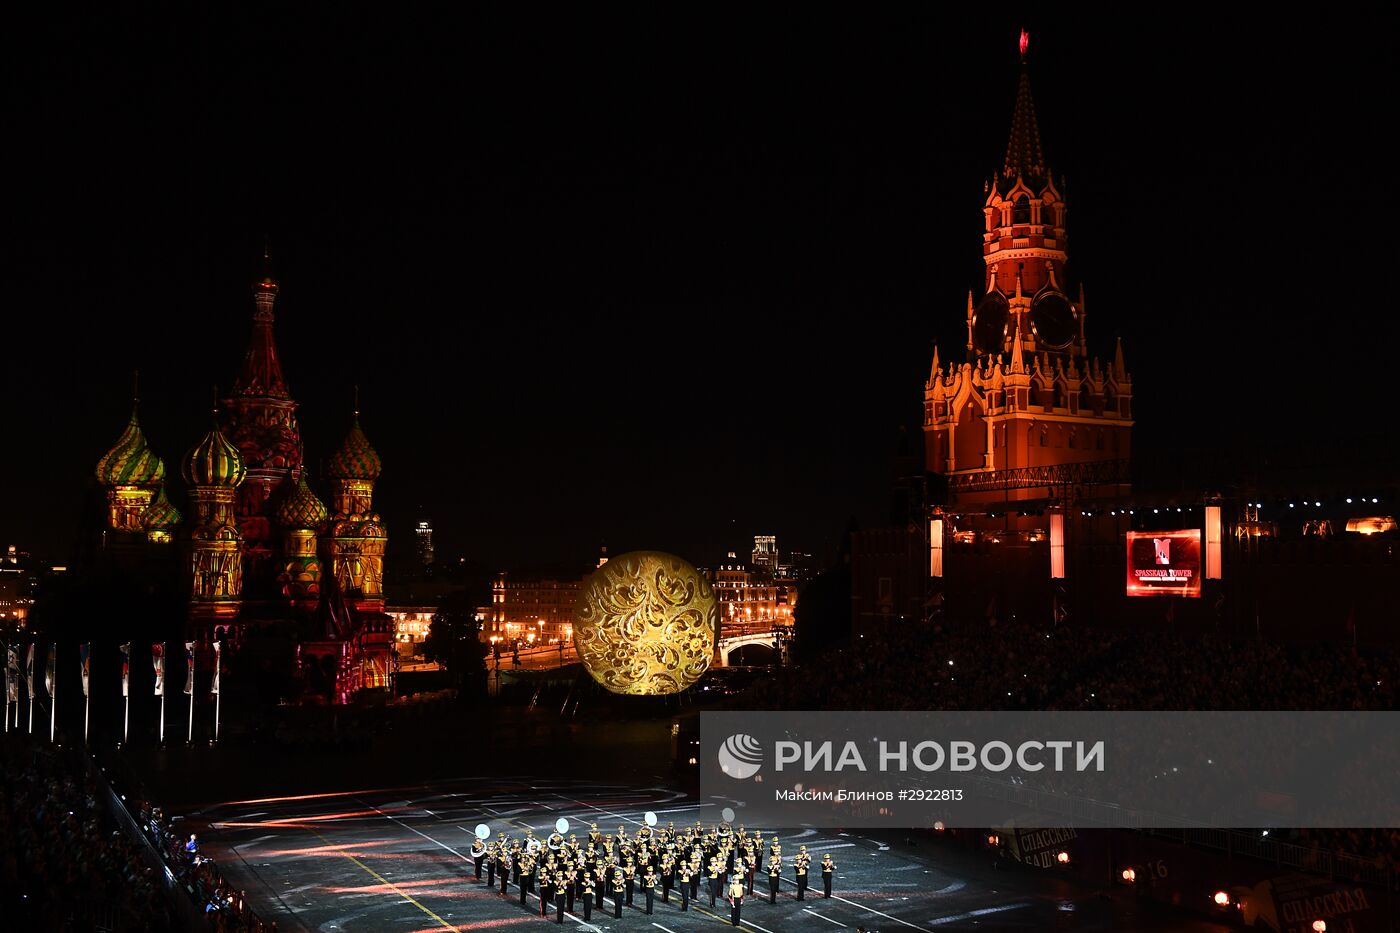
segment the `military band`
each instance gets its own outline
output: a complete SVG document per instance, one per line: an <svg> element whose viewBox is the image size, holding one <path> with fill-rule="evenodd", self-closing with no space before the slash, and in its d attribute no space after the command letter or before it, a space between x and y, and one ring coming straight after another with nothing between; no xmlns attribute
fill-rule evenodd
<svg viewBox="0 0 1400 933"><path fill-rule="evenodd" d="M658 889L662 904L669 904L672 891L679 895L678 910L688 912L703 880L712 908L721 898L729 903L731 922L738 927L744 898L754 894L755 876L767 870L769 903L776 904L784 868L790 863L794 874L795 899L804 901L811 858L804 844L789 861L784 859L779 839L721 823L708 829L698 822L691 827L641 828L630 834L624 825L605 835L594 823L584 840L554 832L543 841L527 830L523 838L504 836L489 843L478 837L468 852L476 881L486 872L485 886L507 897L512 883L524 908L532 895L538 898L540 916L560 924L578 908L584 921L591 921L594 908L603 909L607 895L612 897L614 918L620 919L626 907L633 907L637 884L645 903L636 906L648 916L655 912ZM831 898L835 864L830 853L821 855L823 897Z"/></svg>

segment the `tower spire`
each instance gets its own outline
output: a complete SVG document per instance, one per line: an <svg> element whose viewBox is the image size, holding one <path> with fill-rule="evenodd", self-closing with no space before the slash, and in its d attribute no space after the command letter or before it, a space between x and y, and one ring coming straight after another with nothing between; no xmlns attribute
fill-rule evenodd
<svg viewBox="0 0 1400 933"><path fill-rule="evenodd" d="M1021 36L1022 67L1003 172L1005 179L1012 180L1019 176L1028 179L1042 179L1048 176L1030 86L1028 70L1025 66L1025 53L1028 43L1028 34L1023 30Z"/></svg>
<svg viewBox="0 0 1400 933"><path fill-rule="evenodd" d="M270 272L270 251L265 242L263 275L253 285L255 305L253 330L243 365L234 385L234 394L243 397L255 397L290 400L290 393L285 382L273 334L274 306L279 287Z"/></svg>

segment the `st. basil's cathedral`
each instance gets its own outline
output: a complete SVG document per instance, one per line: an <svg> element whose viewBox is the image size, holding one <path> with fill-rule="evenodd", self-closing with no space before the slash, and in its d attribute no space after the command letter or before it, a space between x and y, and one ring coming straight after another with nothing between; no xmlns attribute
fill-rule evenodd
<svg viewBox="0 0 1400 933"><path fill-rule="evenodd" d="M394 662L392 621L384 612L383 588L386 529L371 500L382 462L355 417L344 439L324 463L320 479L330 507L315 493L306 467L295 402L284 377L274 335L274 307L279 285L266 273L255 283L251 340L230 396L221 400L209 430L182 458L180 474L186 490L187 516L182 516L167 489L166 466L142 433L135 406L125 430L96 466L96 478L106 495L104 543L113 550L131 553L179 547L181 579L188 592L188 637L204 645L221 638L236 653L255 635L276 634L278 643L293 645L294 657L264 659L280 667L294 666L301 701L345 703L362 690L388 690Z"/></svg>

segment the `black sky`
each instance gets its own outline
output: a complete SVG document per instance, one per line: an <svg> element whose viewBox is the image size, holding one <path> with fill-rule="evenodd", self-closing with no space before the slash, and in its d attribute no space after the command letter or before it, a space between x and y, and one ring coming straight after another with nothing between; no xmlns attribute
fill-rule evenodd
<svg viewBox="0 0 1400 933"><path fill-rule="evenodd" d="M358 383L365 428L386 462L378 501L400 543L421 508L437 525L440 553L499 566L587 560L597 548L661 547L703 562L761 530L779 534L781 546L829 550L849 516L882 520L896 430L916 422L932 341L960 359L966 291L979 283L982 184L1003 158L1018 73L1016 32L1030 28L1032 84L1049 162L1068 179L1072 279L1086 286L1090 343L1106 355L1121 334L1135 379L1138 455L1165 458L1296 442L1386 444L1392 381L1380 352L1398 336L1389 294L1394 59L1384 22L1282 20L1224 13L1148 24L1037 10L955 18L928 4L895 8L696 8L690 19L659 19L632 11L477 13L462 21L300 10L86 14L16 30L9 52L0 537L60 557L71 545L83 483L127 417L132 369L141 369L143 425L171 469L204 429L211 384L229 385L244 351L264 235L279 279L278 340L313 465L341 436Z"/></svg>

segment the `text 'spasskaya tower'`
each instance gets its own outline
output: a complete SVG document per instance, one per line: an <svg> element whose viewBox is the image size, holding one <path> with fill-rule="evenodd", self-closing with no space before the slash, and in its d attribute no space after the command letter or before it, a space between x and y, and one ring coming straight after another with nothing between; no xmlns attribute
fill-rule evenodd
<svg viewBox="0 0 1400 933"><path fill-rule="evenodd" d="M1082 286L1074 287L1065 275L1068 252L1064 183L1053 176L1042 146L1025 63L1026 35L1022 34L1022 72L1003 166L986 185L981 242L986 274L969 296L966 311L966 360L960 364L943 362L936 347L924 390L925 465L934 478L933 503L944 511L961 513L958 528L974 530L976 515L996 516L995 529L1033 532L1045 523L1037 513L1071 496L1114 496L1126 493L1132 422L1132 387L1119 342L1110 361L1090 356L1086 339L1087 317ZM1006 521L1023 516L1031 521Z"/></svg>

